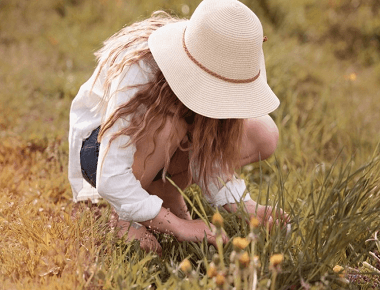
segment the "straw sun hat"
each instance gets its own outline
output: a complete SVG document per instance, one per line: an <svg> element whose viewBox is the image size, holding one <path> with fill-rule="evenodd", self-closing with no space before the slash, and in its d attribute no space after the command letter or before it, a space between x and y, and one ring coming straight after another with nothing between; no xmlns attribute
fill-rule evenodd
<svg viewBox="0 0 380 290"><path fill-rule="evenodd" d="M191 110L207 117L220 119L231 118L253 118L265 115L275 110L279 104L279 100L267 84L264 59L262 48L263 40L263 31L261 23L257 17L247 6L236 0L204 0L195 10L190 20L168 24L160 28L151 34L148 41L149 47L156 62L163 73L169 85L178 98Z"/></svg>

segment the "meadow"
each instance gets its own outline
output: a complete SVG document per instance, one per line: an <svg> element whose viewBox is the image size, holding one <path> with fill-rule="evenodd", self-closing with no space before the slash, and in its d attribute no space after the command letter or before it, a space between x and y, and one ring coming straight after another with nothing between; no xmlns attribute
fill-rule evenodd
<svg viewBox="0 0 380 290"><path fill-rule="evenodd" d="M139 0L0 0L0 289L216 289L380 289L380 242L376 233L380 228L380 6L378 0L243 0L260 18L269 41L264 43L268 82L281 101L280 107L271 115L279 128L280 137L276 153L268 160L242 168L240 174L245 179L249 194L261 203L284 208L291 218L291 230L275 225L271 231L254 223L249 224L233 215L221 211L223 227L231 239L229 243L216 249L205 243L179 242L167 235L157 235L163 248L162 257L141 251L137 242L127 243L116 237L109 206L105 201L100 206L88 204L74 205L67 176L69 113L71 102L82 84L90 77L96 65L93 53L101 47L103 41L124 26L147 17L155 10L161 9L187 19L200 1L156 0L147 1ZM211 221L217 210L205 203L197 186L193 185L184 192L194 217Z"/></svg>

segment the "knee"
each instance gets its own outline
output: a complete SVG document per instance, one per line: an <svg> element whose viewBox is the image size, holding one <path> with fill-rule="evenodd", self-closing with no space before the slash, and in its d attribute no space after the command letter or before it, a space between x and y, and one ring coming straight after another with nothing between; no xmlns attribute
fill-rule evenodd
<svg viewBox="0 0 380 290"><path fill-rule="evenodd" d="M258 160L263 160L269 158L276 150L279 137L279 132L277 126L270 116L267 115L254 120L252 122L248 122L248 140L254 144L255 152Z"/></svg>

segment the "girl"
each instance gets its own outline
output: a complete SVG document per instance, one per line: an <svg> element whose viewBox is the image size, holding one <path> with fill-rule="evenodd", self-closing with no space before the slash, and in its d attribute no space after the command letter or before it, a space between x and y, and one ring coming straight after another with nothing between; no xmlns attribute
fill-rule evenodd
<svg viewBox="0 0 380 290"><path fill-rule="evenodd" d="M261 23L257 17L248 7L236 0L204 0L196 9L190 20L180 20L161 12L154 13L151 18L124 28L106 41L103 48L96 53L99 63L93 75L80 89L72 104L70 114L70 134L69 177L75 202L89 198L103 197L109 202L118 214L119 237L128 232L127 240L139 239L142 249L161 251L160 245L147 228L172 234L180 241L201 241L206 233L208 242L216 244L211 229L200 220L192 220L181 194L164 178L167 174L181 189L193 182L198 182L207 200L215 206L222 206L231 213L237 210L236 202L243 201L249 214L254 215L263 222L272 223L271 209L256 204L245 191L244 181L234 177L234 171L241 166L267 158L274 152L278 138L278 129L268 114L278 107L279 101L266 82L265 64L262 50L263 34Z"/></svg>

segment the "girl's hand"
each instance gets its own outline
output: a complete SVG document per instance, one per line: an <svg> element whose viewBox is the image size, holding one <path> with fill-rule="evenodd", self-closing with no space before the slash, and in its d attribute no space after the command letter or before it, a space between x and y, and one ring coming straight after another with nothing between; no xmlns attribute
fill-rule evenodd
<svg viewBox="0 0 380 290"><path fill-rule="evenodd" d="M248 206L246 205L248 211L250 215L256 217L263 225L267 225L268 223L269 228L272 228L274 221L278 224L283 224L285 225L290 222L290 218L286 212L281 209L276 209L270 206L258 205L256 211L256 204L257 203L253 202L254 205Z"/></svg>
<svg viewBox="0 0 380 290"><path fill-rule="evenodd" d="M183 220L179 223L181 224L173 234L174 234L179 241L186 241L201 242L206 235L207 241L217 247L216 242L215 230L215 226L211 224L211 231L209 228L202 220ZM227 243L229 239L226 235L222 232L223 243Z"/></svg>
<svg viewBox="0 0 380 290"><path fill-rule="evenodd" d="M206 235L207 241L216 247L215 226L211 224L211 229L201 220L190 220L182 219L176 216L167 209L162 208L158 214L154 219L142 222L140 223L151 230L158 231L164 233L173 235L180 241L186 241L201 242ZM224 243L228 242L228 237L222 233L222 238Z"/></svg>
<svg viewBox="0 0 380 290"><path fill-rule="evenodd" d="M140 241L140 247L147 252L152 252L150 251L156 252L160 257L162 253L162 249L161 246L158 242L154 235L147 230L145 226L135 223L129 224L131 223L127 221L119 220L117 224L118 232L118 238L124 238L126 242L136 240Z"/></svg>
<svg viewBox="0 0 380 290"><path fill-rule="evenodd" d="M248 201L244 202L247 212L249 216L257 218L262 225L267 226L271 229L274 223L281 224L285 225L290 222L290 218L286 212L281 209L276 209L270 206L258 205L253 199ZM238 207L237 204L228 204L223 207L228 211L231 212L236 212ZM257 205L257 210L256 208Z"/></svg>

